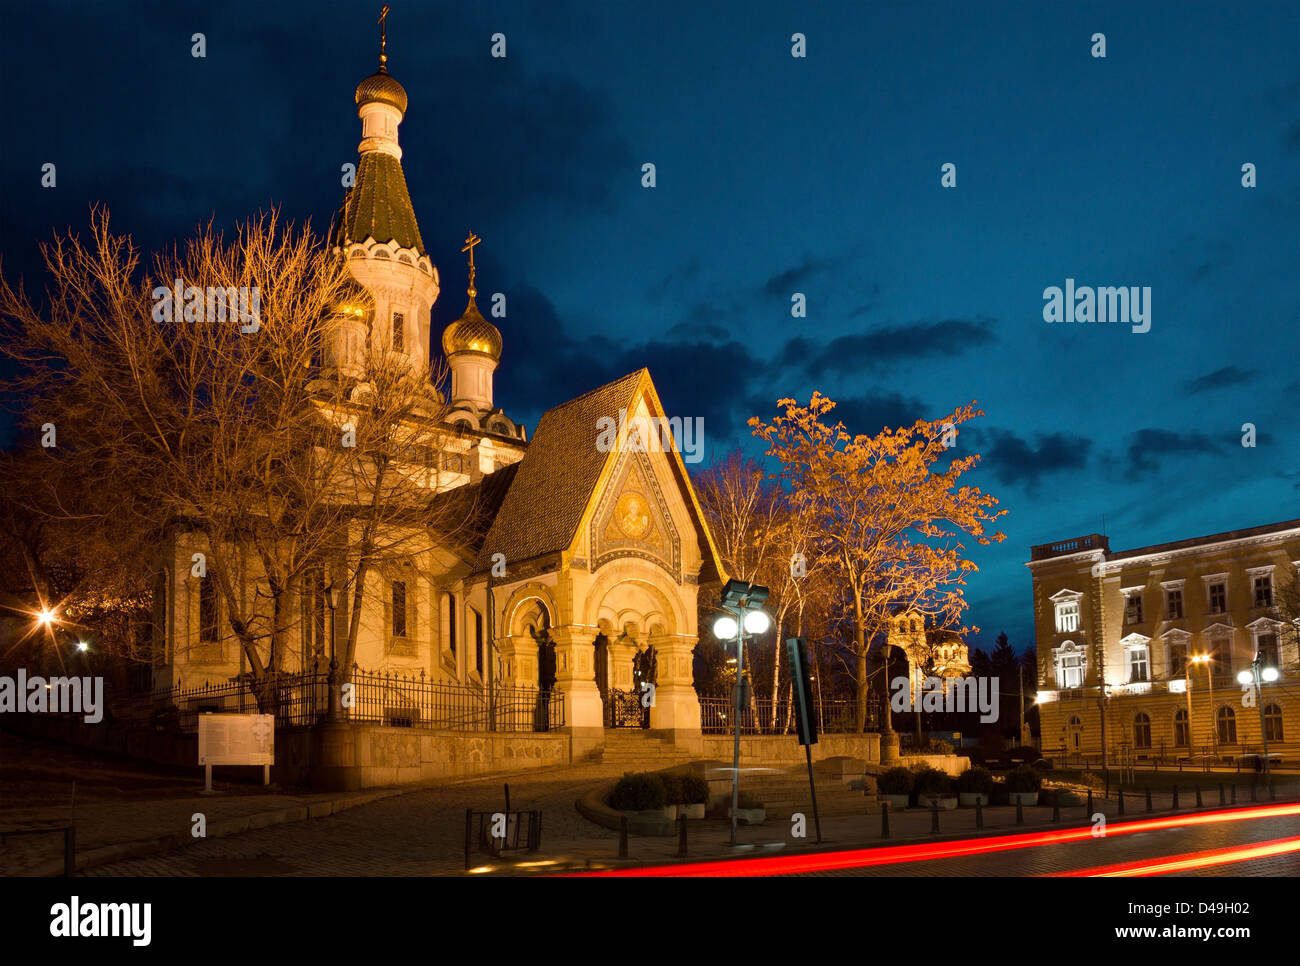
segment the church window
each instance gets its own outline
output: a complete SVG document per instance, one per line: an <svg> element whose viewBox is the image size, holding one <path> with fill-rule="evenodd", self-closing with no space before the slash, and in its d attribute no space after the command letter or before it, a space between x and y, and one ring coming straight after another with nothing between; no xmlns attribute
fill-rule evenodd
<svg viewBox="0 0 1300 966"><path fill-rule="evenodd" d="M471 611L473 619L475 644L475 655L476 669L481 676L484 672L485 660L483 626L483 617L476 611Z"/></svg>
<svg viewBox="0 0 1300 966"><path fill-rule="evenodd" d="M404 319L404 314L400 313L394 313L392 319L392 347L395 352L405 352L404 343L405 328Z"/></svg>
<svg viewBox="0 0 1300 966"><path fill-rule="evenodd" d="M200 643L210 643L219 641L219 609L216 583L210 567L206 575L200 579L199 594L199 621Z"/></svg>
<svg viewBox="0 0 1300 966"><path fill-rule="evenodd" d="M407 637L407 590L405 581L394 580L391 587L392 605L392 632L394 637Z"/></svg>
<svg viewBox="0 0 1300 966"><path fill-rule="evenodd" d="M455 656L456 650L456 607L455 596L450 592L446 592L442 595L441 604L441 619L443 643L443 648Z"/></svg>

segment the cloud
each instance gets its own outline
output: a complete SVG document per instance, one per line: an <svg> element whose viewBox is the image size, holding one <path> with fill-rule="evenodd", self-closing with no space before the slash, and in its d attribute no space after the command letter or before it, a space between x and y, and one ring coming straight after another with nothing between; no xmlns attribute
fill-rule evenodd
<svg viewBox="0 0 1300 966"><path fill-rule="evenodd" d="M880 327L864 333L834 338L813 355L806 339L800 337L787 342L782 357L805 360L809 374L856 372L881 369L901 361L914 361L929 357L956 357L973 348L995 342L990 319L982 317L976 320L956 319Z"/></svg>
<svg viewBox="0 0 1300 966"><path fill-rule="evenodd" d="M762 288L763 293L770 296L791 295L794 288L819 273L827 271L834 267L836 260L825 258L816 258L806 255L800 265L788 269L769 278Z"/></svg>
<svg viewBox="0 0 1300 966"><path fill-rule="evenodd" d="M1127 450L1128 466L1131 472L1151 472L1167 461L1161 457L1175 457L1181 455L1202 455L1219 452L1221 448L1220 442L1205 434L1195 432L1181 433L1161 428L1142 428L1131 435Z"/></svg>
<svg viewBox="0 0 1300 966"><path fill-rule="evenodd" d="M1250 381L1256 374L1254 370L1244 370L1234 365L1228 365L1192 380L1186 381L1186 391L1190 394L1195 394L1239 384Z"/></svg>
<svg viewBox="0 0 1300 966"><path fill-rule="evenodd" d="M919 398L894 392L882 391L836 400L837 405L828 416L829 422L842 421L850 435L863 435L874 436L886 428L892 429L910 425L927 416L926 406Z"/></svg>
<svg viewBox="0 0 1300 966"><path fill-rule="evenodd" d="M1032 441L1008 430L973 428L977 446L982 450L981 466L990 470L1003 485L1022 485L1032 492L1045 476L1069 470L1081 470L1086 467L1093 440L1065 432L1037 433Z"/></svg>

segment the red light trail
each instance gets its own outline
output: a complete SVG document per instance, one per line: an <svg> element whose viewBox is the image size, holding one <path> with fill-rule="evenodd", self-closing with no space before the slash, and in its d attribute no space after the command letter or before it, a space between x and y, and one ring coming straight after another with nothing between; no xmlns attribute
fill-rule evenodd
<svg viewBox="0 0 1300 966"><path fill-rule="evenodd" d="M1094 839L1093 827L1089 826L1010 835L821 853L716 860L704 862L568 873L580 877L647 877L772 876L886 865L969 856ZM1106 824L1104 838L1142 832L1292 815L1300 816L1300 802L1185 814ZM1149 860L1146 865L1160 860Z"/></svg>
<svg viewBox="0 0 1300 966"><path fill-rule="evenodd" d="M1160 875L1296 852L1300 852L1300 836L1219 849L1122 863L1092 868L1049 874L1049 877L1131 877Z"/></svg>

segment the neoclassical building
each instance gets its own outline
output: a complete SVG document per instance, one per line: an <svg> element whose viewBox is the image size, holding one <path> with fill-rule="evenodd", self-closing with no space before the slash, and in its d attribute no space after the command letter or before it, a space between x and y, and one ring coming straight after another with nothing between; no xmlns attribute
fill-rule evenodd
<svg viewBox="0 0 1300 966"><path fill-rule="evenodd" d="M330 246L345 261L355 285L334 309L332 334L324 353L323 379L361 378L363 349L377 339L417 371L428 372L440 347L450 373L450 393L438 415L438 452L424 454L427 482L455 530L429 533L426 547L408 561L388 562L367 578L355 663L367 671L420 676L424 681L467 689L522 688L561 692L574 757L600 745L605 725L641 679L656 686L648 726L668 738L699 738L701 714L692 679L699 585L722 579L719 560L680 455L674 446L654 445L637 421L659 441L667 418L648 371L639 370L544 412L531 437L494 402L494 378L506 349L501 332L478 308L471 233L467 308L434 342L430 313L440 294L440 273L429 257L406 185L398 130L409 105L406 91L389 73L383 52L378 71L357 85L355 99L362 130L356 176L331 229ZM248 670L243 651L228 631L211 581L191 579L191 558L203 545L195 534L178 533L164 550L165 569L155 600L162 636L153 677L160 688L230 680ZM307 586L285 671L319 668L327 655L326 612L318 587ZM611 447L600 427L612 424L634 428ZM256 595L259 576L254 566L239 575L246 594ZM332 616L336 631L348 622L347 599Z"/></svg>
<svg viewBox="0 0 1300 966"><path fill-rule="evenodd" d="M1032 547L1028 564L1032 577L1043 754L1100 757L1104 743L1112 762L1122 753L1140 760L1206 755L1225 761L1260 752L1266 735L1270 752L1293 758L1300 747L1300 611L1300 520L1112 552L1107 537L1094 534ZM1250 667L1256 655L1280 673L1276 681L1262 684L1262 703L1236 680L1239 672Z"/></svg>

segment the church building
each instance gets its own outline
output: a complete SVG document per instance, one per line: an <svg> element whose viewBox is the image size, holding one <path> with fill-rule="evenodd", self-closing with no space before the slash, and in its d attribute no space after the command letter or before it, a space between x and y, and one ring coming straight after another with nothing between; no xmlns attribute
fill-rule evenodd
<svg viewBox="0 0 1300 966"><path fill-rule="evenodd" d="M416 560L381 567L366 579L355 665L367 674L388 675L457 693L457 701L487 702L490 693L554 693L561 707L555 720L570 739L573 759L599 747L629 696L651 690L647 726L667 741L699 739L701 715L692 680L699 586L725 577L677 446L638 445L638 436L603 445L601 426L647 419L664 426L667 418L648 370L641 369L545 411L531 436L495 402L497 375L509 380L509 345L478 307L473 233L464 244L470 260L466 308L435 340L430 314L441 293L441 277L428 252L405 181L399 129L408 109L407 91L389 74L382 46L379 69L358 84L354 98L362 129L356 177L330 231L329 245L345 262L356 287L338 307L322 370L328 379L360 378L365 346L379 338L422 373L438 367L440 349L449 370L449 395L439 412L442 444L431 479L440 509L460 521L454 532L432 532ZM245 654L220 616L220 603L205 581L190 579L190 560L202 543L196 535L179 533L164 550L166 576L155 602L164 641L155 664L155 686L170 689L234 680L248 671ZM283 659L285 672L306 675L330 657L321 595L310 587L305 593L298 647ZM400 688L391 688L380 713L409 726L447 727L424 701L404 706ZM350 590L328 609L336 632L346 625ZM257 578L250 569L245 593L256 594Z"/></svg>

